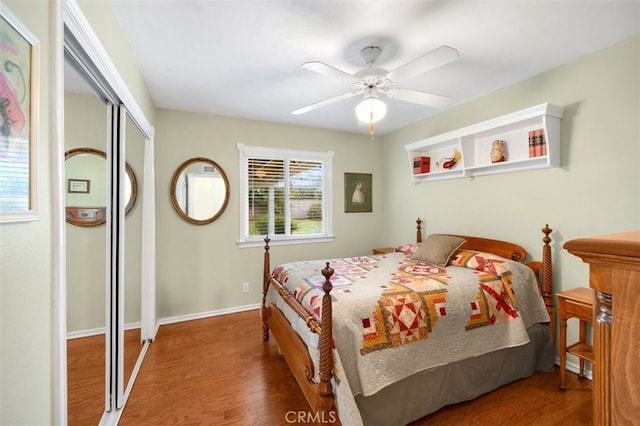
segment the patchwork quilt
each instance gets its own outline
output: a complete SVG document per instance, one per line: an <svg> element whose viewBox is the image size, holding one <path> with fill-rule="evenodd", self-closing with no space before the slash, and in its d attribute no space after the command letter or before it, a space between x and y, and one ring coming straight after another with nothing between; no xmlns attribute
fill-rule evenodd
<svg viewBox="0 0 640 426"><path fill-rule="evenodd" d="M421 371L502 349L526 344L529 340L526 329L535 322L548 322L549 318L537 286L533 272L525 265L490 254L460 250L445 269L412 260L402 252L328 260L335 271L331 278L333 306L333 332L338 361L336 378L345 377L353 395L372 395L388 385ZM274 268L273 274L311 314L320 320L322 313L321 304L324 278L320 271L327 264L325 260L287 263Z"/></svg>

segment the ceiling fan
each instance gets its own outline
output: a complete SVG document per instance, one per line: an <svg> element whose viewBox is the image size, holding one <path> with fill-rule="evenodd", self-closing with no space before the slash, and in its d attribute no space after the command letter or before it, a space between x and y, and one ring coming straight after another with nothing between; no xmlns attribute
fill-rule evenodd
<svg viewBox="0 0 640 426"><path fill-rule="evenodd" d="M449 97L437 95L420 91L394 87L401 81L408 79L456 60L459 56L457 50L448 46L441 46L389 72L383 69L374 67L382 52L382 47L371 45L361 49L360 54L367 68L352 74L318 61L304 63L302 67L313 72L347 82L351 84L351 91L321 101L292 111L296 115L306 113L331 104L362 94L365 100L377 102L379 95L383 94L390 98L426 106L440 108L444 106L450 101ZM373 108L365 121L370 122L370 131L373 132L372 123L383 117L387 106L380 102L385 111L375 120Z"/></svg>

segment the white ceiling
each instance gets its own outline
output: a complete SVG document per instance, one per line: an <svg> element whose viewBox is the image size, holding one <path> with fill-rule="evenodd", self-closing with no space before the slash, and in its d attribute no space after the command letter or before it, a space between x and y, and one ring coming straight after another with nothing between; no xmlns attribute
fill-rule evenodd
<svg viewBox="0 0 640 426"><path fill-rule="evenodd" d="M378 42L384 49L377 67L391 70L444 44L459 50L460 59L400 83L398 87L418 90L451 97L450 108L640 34L640 1L551 1L370 1L290 0L220 1L114 0L114 7L157 107L318 127L343 131L368 133L368 125L356 122L354 110L361 97L355 97L300 115L291 115L292 110L350 91L349 84L300 68L303 62L320 61L350 73L365 69L358 52L370 42ZM437 113L437 109L385 98L388 108L387 117L376 126L376 134L384 134Z"/></svg>

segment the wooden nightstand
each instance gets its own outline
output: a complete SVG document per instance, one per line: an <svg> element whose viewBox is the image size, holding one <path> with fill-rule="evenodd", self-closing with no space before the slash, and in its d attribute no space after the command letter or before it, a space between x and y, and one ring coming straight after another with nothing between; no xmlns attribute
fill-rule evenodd
<svg viewBox="0 0 640 426"><path fill-rule="evenodd" d="M392 253L396 251L396 248L392 247L384 247L382 248L376 248L372 249L373 255L380 254Z"/></svg>
<svg viewBox="0 0 640 426"><path fill-rule="evenodd" d="M586 323L593 321L594 291L590 288L582 288L580 287L557 293L558 301L558 316L560 323L559 351L560 359L560 378L561 382L559 386L560 390L565 390L566 362L566 353L568 352L578 357L580 361L580 372L579 377L584 379L584 364L585 360L593 363L595 358L592 346L586 343ZM568 346L566 342L566 336L567 320L571 318L578 318L580 322L579 325L579 341Z"/></svg>

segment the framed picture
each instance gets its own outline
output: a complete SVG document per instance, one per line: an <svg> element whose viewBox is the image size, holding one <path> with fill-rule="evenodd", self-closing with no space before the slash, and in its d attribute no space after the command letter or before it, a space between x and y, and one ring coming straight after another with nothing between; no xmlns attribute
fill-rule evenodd
<svg viewBox="0 0 640 426"><path fill-rule="evenodd" d="M4 4L0 3L0 185L3 189L0 193L0 222L37 220L36 197L36 154L38 78L38 41Z"/></svg>
<svg viewBox="0 0 640 426"><path fill-rule="evenodd" d="M362 212L372 212L372 174L360 173L345 173L345 213Z"/></svg>
<svg viewBox="0 0 640 426"><path fill-rule="evenodd" d="M84 179L68 179L68 184L67 189L69 193L90 193L90 180Z"/></svg>

